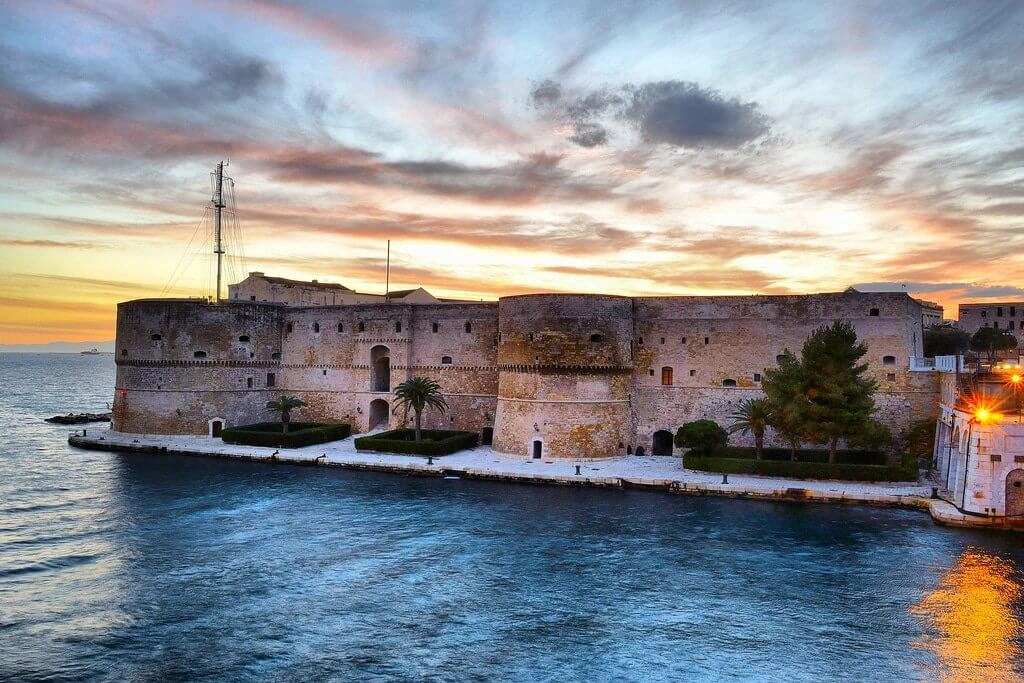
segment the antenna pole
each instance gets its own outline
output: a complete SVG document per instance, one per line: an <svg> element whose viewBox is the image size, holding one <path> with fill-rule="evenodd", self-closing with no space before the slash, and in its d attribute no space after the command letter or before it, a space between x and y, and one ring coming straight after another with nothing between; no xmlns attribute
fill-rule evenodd
<svg viewBox="0 0 1024 683"><path fill-rule="evenodd" d="M224 162L222 161L217 164L215 183L215 192L213 198L213 204L215 208L215 247L214 252L217 257L216 298L217 303L221 303L222 259L224 252L222 244L222 210L225 205L223 201L223 170Z"/></svg>
<svg viewBox="0 0 1024 683"><path fill-rule="evenodd" d="M386 270L386 282L385 301L387 301L389 297L389 286L390 264L390 240L387 240L387 247Z"/></svg>

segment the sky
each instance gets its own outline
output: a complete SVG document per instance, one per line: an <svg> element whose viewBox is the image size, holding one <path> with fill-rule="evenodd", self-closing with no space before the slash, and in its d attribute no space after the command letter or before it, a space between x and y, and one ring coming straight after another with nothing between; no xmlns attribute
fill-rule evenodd
<svg viewBox="0 0 1024 683"><path fill-rule="evenodd" d="M226 159L236 207L227 229L226 281L238 281L248 271L341 283L361 291L383 292L387 240L391 240L391 288L422 286L439 296L481 298L540 291L657 295L805 293L846 289L903 290L942 303L954 318L957 302L1024 298L1024 236L1024 2L576 2L289 2L278 0L0 2L0 344L112 339L117 301L156 296L213 295L209 171Z"/></svg>

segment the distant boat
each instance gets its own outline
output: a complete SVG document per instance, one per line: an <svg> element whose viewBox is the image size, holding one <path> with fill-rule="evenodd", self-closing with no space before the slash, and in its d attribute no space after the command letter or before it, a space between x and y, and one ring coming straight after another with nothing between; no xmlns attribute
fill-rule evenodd
<svg viewBox="0 0 1024 683"><path fill-rule="evenodd" d="M82 355L103 355L97 348L93 348L89 350L84 350L79 353Z"/></svg>

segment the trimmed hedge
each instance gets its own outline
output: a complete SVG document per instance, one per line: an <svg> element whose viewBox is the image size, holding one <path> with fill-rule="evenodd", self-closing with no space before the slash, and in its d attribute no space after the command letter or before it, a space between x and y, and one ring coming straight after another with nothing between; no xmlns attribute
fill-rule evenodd
<svg viewBox="0 0 1024 683"><path fill-rule="evenodd" d="M290 422L288 434L283 433L283 425L277 421L223 429L221 436L224 442L233 444L287 448L294 448L341 440L351 435L351 427L347 424L337 424Z"/></svg>
<svg viewBox="0 0 1024 683"><path fill-rule="evenodd" d="M862 464L829 464L825 462L798 462L774 460L757 460L749 458L717 457L705 457L695 456L688 453L684 457L684 466L694 470L735 474L748 474L805 479L860 481L880 482L885 481L918 481L918 470L916 458L905 458L901 466L889 466Z"/></svg>
<svg viewBox="0 0 1024 683"><path fill-rule="evenodd" d="M399 429L356 438L354 443L357 450L367 450L401 454L408 454L432 456L438 456L450 454L460 450L475 447L479 441L477 432L446 430L421 430L422 441L415 442L415 429Z"/></svg>
<svg viewBox="0 0 1024 683"><path fill-rule="evenodd" d="M889 464L885 452L868 450L837 450L836 458L837 464L862 465L874 465L883 466ZM714 450L710 457L721 458L756 459L756 452L754 448L744 447L722 447ZM798 449L795 454L796 462L811 463L828 463L828 450L816 449ZM790 462L792 460L790 450L785 448L763 448L763 460Z"/></svg>

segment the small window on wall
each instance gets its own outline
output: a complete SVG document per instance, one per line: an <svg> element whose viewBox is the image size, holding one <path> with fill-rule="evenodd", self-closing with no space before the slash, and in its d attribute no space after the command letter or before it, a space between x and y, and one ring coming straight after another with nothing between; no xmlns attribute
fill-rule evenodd
<svg viewBox="0 0 1024 683"><path fill-rule="evenodd" d="M195 351L193 355L194 359L202 359L207 357L207 353L204 351Z"/></svg>
<svg viewBox="0 0 1024 683"><path fill-rule="evenodd" d="M438 333L439 329L439 325L437 322L433 322L435 323L432 323L432 333Z"/></svg>
<svg viewBox="0 0 1024 683"><path fill-rule="evenodd" d="M785 360L786 359L786 355L784 354L780 354L776 356L776 363L781 365Z"/></svg>
<svg viewBox="0 0 1024 683"><path fill-rule="evenodd" d="M314 323L313 325L313 329L314 333L319 333L320 331L320 327L319 323Z"/></svg>
<svg viewBox="0 0 1024 683"><path fill-rule="evenodd" d="M1009 315L1012 317L1014 317L1016 312L1015 310L1015 306L1010 306L1009 309Z"/></svg>
<svg viewBox="0 0 1024 683"><path fill-rule="evenodd" d="M128 353L127 349L122 349L121 352L121 354L123 357L128 355Z"/></svg>
<svg viewBox="0 0 1024 683"><path fill-rule="evenodd" d="M649 376L653 377L655 374L655 372L653 368L652 368L650 369L649 370Z"/></svg>
<svg viewBox="0 0 1024 683"><path fill-rule="evenodd" d="M276 383L276 377L275 373L267 373L266 378L266 387L274 387Z"/></svg>
<svg viewBox="0 0 1024 683"><path fill-rule="evenodd" d="M999 306L1001 307L997 307L996 312L997 317L1002 317L1003 315L1003 307Z"/></svg>
<svg viewBox="0 0 1024 683"><path fill-rule="evenodd" d="M252 388L253 386L253 378L248 376L246 380L247 388Z"/></svg>
<svg viewBox="0 0 1024 683"><path fill-rule="evenodd" d="M761 382L762 377L760 373L754 373L753 376L753 381L757 383Z"/></svg>
<svg viewBox="0 0 1024 683"><path fill-rule="evenodd" d="M337 332L341 334L344 330L344 328L343 323L339 322L337 325Z"/></svg>
<svg viewBox="0 0 1024 683"><path fill-rule="evenodd" d="M590 336L590 341L593 343L599 343L603 341L603 336L600 334L595 333Z"/></svg>
<svg viewBox="0 0 1024 683"><path fill-rule="evenodd" d="M896 380L896 374L894 373L887 373L887 381L891 382L895 382Z"/></svg>
<svg viewBox="0 0 1024 683"><path fill-rule="evenodd" d="M681 343L684 344L688 343L687 342L687 338L686 337L682 337L681 339Z"/></svg>
<svg viewBox="0 0 1024 683"><path fill-rule="evenodd" d="M695 377L696 373L696 370L694 369L690 369L689 372L689 376L691 377Z"/></svg>
<svg viewBox="0 0 1024 683"><path fill-rule="evenodd" d="M1011 320L1008 325L1008 329L1013 330L1015 329L1015 321L1013 321Z"/></svg>
<svg viewBox="0 0 1024 683"><path fill-rule="evenodd" d="M273 352L271 355L271 359L274 360L280 360L281 358L281 353L279 352Z"/></svg>
<svg viewBox="0 0 1024 683"><path fill-rule="evenodd" d="M399 334L402 330L402 324L400 321L395 323L395 332Z"/></svg>
<svg viewBox="0 0 1024 683"><path fill-rule="evenodd" d="M665 337L661 337L660 340L660 344L664 345L665 343Z"/></svg>
<svg viewBox="0 0 1024 683"><path fill-rule="evenodd" d="M999 323L998 321L994 321L993 324L993 328L995 329L999 329Z"/></svg>
<svg viewBox="0 0 1024 683"><path fill-rule="evenodd" d="M247 335L242 335L238 337L238 341L244 343L246 343L250 341L250 337Z"/></svg>
<svg viewBox="0 0 1024 683"><path fill-rule="evenodd" d="M987 312L988 311L982 310L980 314L982 318L988 317L987 316Z"/></svg>
<svg viewBox="0 0 1024 683"><path fill-rule="evenodd" d="M365 330L365 326L364 322L360 321L358 324L358 332L364 332Z"/></svg>
<svg viewBox="0 0 1024 683"><path fill-rule="evenodd" d="M472 326L470 322L466 322L464 328L466 333L471 333L472 331Z"/></svg>
<svg viewBox="0 0 1024 683"><path fill-rule="evenodd" d="M891 366L896 364L896 360L895 356L889 355L883 357L883 364Z"/></svg>
<svg viewBox="0 0 1024 683"><path fill-rule="evenodd" d="M871 308L869 311L869 316L876 317L878 317L880 313L878 308Z"/></svg>
<svg viewBox="0 0 1024 683"><path fill-rule="evenodd" d="M722 382L722 386L725 387L735 387L737 386L737 382L733 379L724 379Z"/></svg>
<svg viewBox="0 0 1024 683"><path fill-rule="evenodd" d="M644 342L642 335L641 337L638 337L637 343L639 346L643 346Z"/></svg>
<svg viewBox="0 0 1024 683"><path fill-rule="evenodd" d="M673 367L663 367L661 370L661 385L669 386L673 384Z"/></svg>
<svg viewBox="0 0 1024 683"><path fill-rule="evenodd" d="M286 334L289 334L293 332L293 325L290 321L286 326Z"/></svg>
<svg viewBox="0 0 1024 683"><path fill-rule="evenodd" d="M704 343L705 345L709 345L710 341L710 338L708 337L704 337Z"/></svg>
<svg viewBox="0 0 1024 683"><path fill-rule="evenodd" d="M452 363L452 357L448 356L443 356L441 359L441 363L447 365L453 364Z"/></svg>
<svg viewBox="0 0 1024 683"><path fill-rule="evenodd" d="M152 334L151 336L151 340L154 341L160 341L163 337L159 334Z"/></svg>

